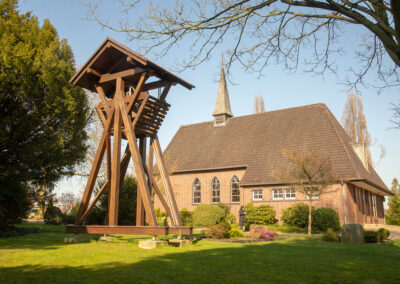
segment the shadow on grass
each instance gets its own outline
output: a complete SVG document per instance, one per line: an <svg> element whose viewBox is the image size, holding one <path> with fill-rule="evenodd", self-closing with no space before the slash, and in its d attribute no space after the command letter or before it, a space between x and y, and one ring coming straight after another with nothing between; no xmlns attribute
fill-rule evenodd
<svg viewBox="0 0 400 284"><path fill-rule="evenodd" d="M146 252L143 257L142 251L136 250L137 254L122 260L116 257L116 261L110 262L100 262L93 264L92 260L75 262L72 258L70 266L63 266L25 265L7 268L0 268L0 283L11 283L127 283L244 283L400 283L399 267L400 263L400 248L390 243L383 245L379 245L328 243L319 242L314 239L293 239L282 242L278 241L249 245L227 244L223 247L219 247L219 242L202 241L184 250L176 248L165 248ZM80 266L74 263L86 263ZM78 250L75 257L79 258Z"/></svg>

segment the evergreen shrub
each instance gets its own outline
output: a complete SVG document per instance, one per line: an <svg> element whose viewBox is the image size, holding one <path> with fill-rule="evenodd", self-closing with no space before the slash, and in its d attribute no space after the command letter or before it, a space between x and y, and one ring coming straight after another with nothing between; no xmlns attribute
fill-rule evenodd
<svg viewBox="0 0 400 284"><path fill-rule="evenodd" d="M339 231L340 229L340 221L338 213L333 209L331 208L323 207L315 210L312 214L312 224L313 230L318 231L324 232L328 230L329 227L335 231Z"/></svg>
<svg viewBox="0 0 400 284"><path fill-rule="evenodd" d="M197 206L196 207L193 213L193 226L196 227L209 227L215 225L223 220L225 216L225 211L222 209L216 206L208 204L201 204Z"/></svg>
<svg viewBox="0 0 400 284"><path fill-rule="evenodd" d="M268 205L255 206L251 203L250 203L245 206L246 218L246 224L247 226L251 224L258 224L262 225L273 224L277 222L275 218L276 213L274 208L272 206Z"/></svg>

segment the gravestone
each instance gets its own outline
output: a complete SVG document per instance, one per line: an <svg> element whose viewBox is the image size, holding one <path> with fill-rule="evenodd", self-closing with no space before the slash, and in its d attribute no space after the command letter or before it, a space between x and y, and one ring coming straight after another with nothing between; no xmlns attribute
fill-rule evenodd
<svg viewBox="0 0 400 284"><path fill-rule="evenodd" d="M257 239L259 239L260 235L263 231L267 231L268 229L268 227L263 225L259 225L253 224L250 227L250 238Z"/></svg>
<svg viewBox="0 0 400 284"><path fill-rule="evenodd" d="M342 229L341 242L346 243L364 243L364 231L362 225L358 224L345 224Z"/></svg>

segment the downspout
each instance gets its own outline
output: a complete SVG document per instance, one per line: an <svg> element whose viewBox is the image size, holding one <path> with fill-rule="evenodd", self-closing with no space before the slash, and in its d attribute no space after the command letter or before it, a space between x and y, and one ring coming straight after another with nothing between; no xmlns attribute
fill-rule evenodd
<svg viewBox="0 0 400 284"><path fill-rule="evenodd" d="M341 180L342 189L343 197L343 210L344 220L344 224L346 224L346 200L345 193L344 182L345 181Z"/></svg>

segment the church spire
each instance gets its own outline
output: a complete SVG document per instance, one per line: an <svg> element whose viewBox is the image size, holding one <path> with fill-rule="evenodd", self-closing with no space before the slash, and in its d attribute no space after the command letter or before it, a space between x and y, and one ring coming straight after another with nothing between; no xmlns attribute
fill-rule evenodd
<svg viewBox="0 0 400 284"><path fill-rule="evenodd" d="M216 102L213 114L214 118L214 125L225 125L226 121L231 117L233 117L233 115L231 109L229 97L228 92L223 65L223 63L222 63L219 83L217 95Z"/></svg>

